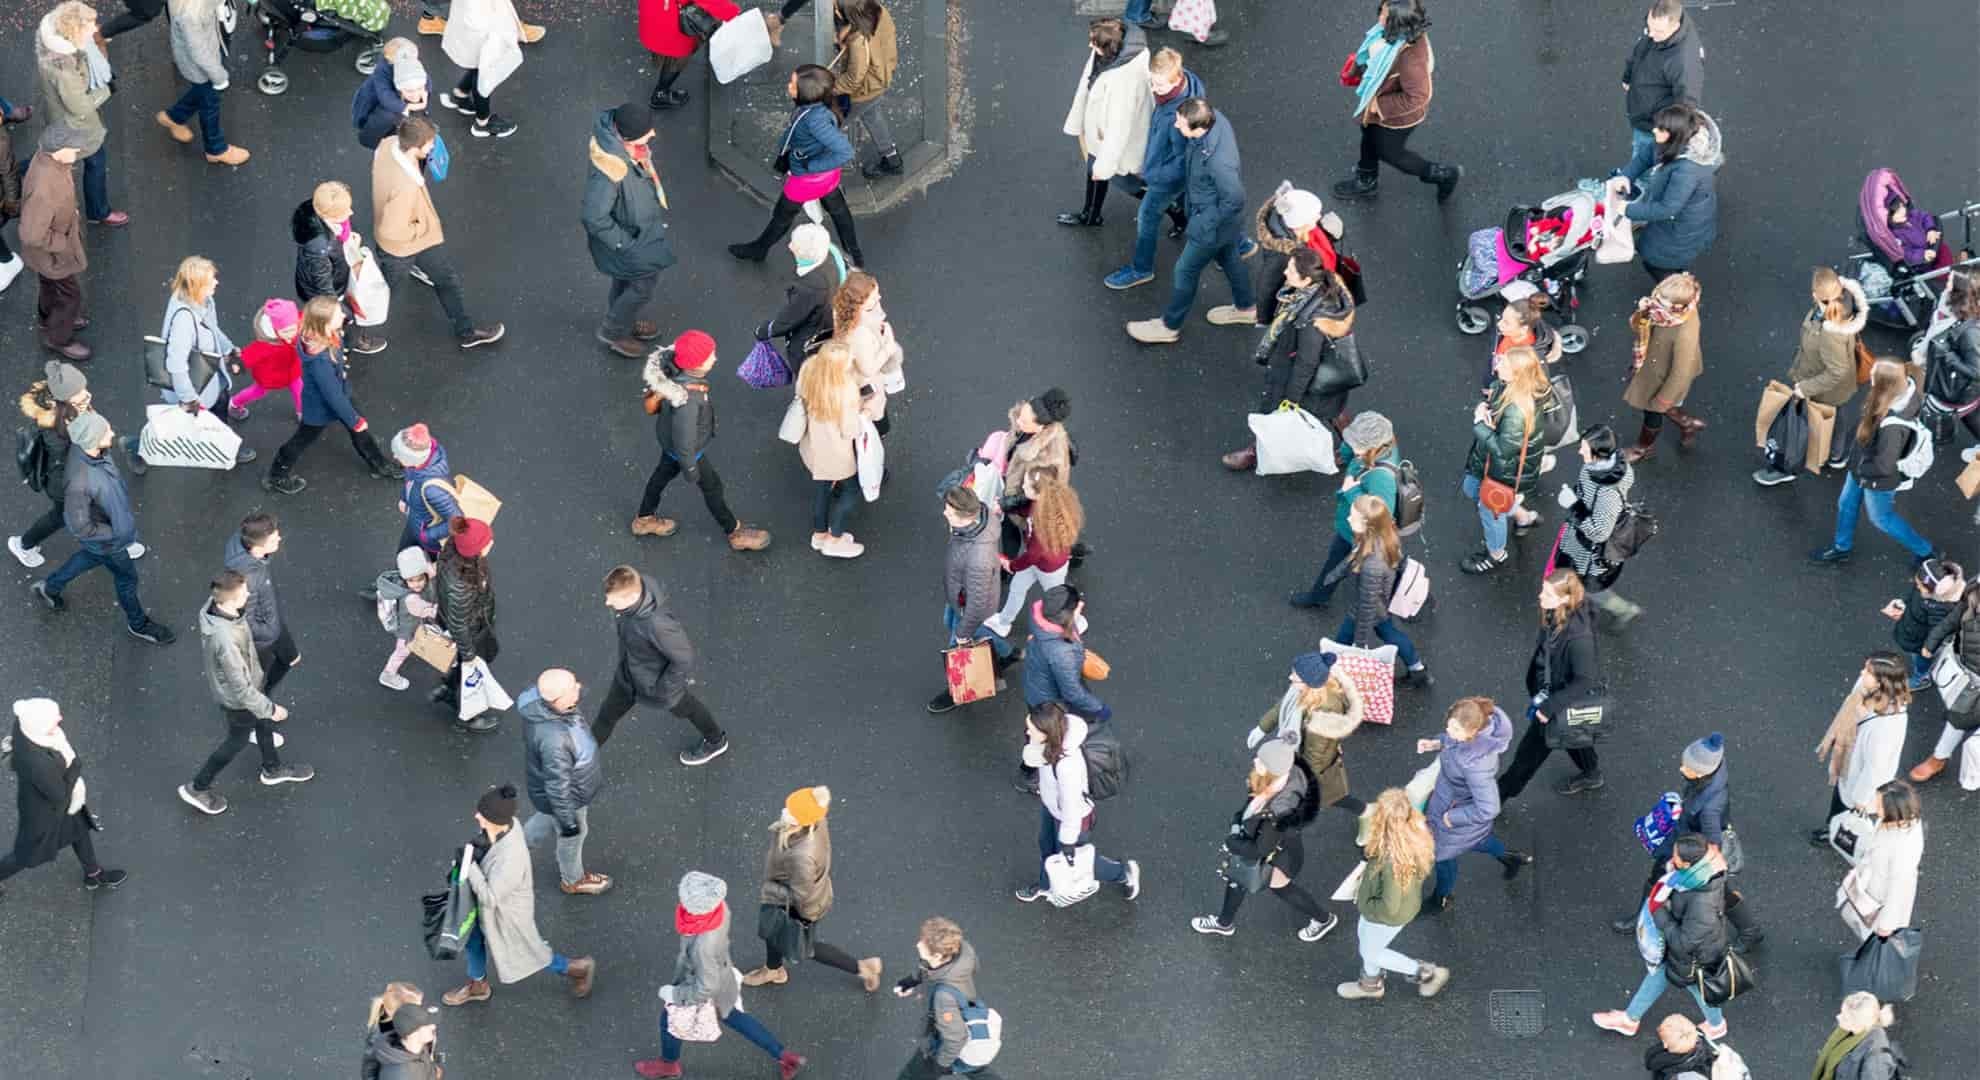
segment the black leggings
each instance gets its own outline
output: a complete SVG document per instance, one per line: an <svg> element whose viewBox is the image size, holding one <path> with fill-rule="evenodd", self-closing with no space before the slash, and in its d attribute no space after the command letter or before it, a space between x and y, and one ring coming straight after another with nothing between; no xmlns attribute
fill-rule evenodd
<svg viewBox="0 0 1980 1080"><path fill-rule="evenodd" d="M1092 219L1098 219L1110 186L1110 181L1092 179L1091 174L1092 159L1089 157L1086 171L1085 191L1080 212Z"/></svg>
<svg viewBox="0 0 1980 1080"><path fill-rule="evenodd" d="M1535 719L1528 722L1528 726L1517 747L1510 766L1497 782L1499 795L1502 800L1517 797L1536 773L1540 766L1550 755L1553 750L1545 743L1545 727ZM1593 747L1567 750L1567 754L1585 776L1599 773L1599 761Z"/></svg>
<svg viewBox="0 0 1980 1080"><path fill-rule="evenodd" d="M476 87L478 78L478 69L467 69L454 89L454 97L458 100L464 99L472 104L478 122L487 122L492 114L492 99L481 94Z"/></svg>
<svg viewBox="0 0 1980 1080"><path fill-rule="evenodd" d="M831 218L837 231L841 248L856 267L865 264L859 245L853 217L842 189L835 189L819 200L823 208ZM765 253L789 233L801 210L801 204L781 194L763 231L749 246Z"/></svg>
<svg viewBox="0 0 1980 1080"><path fill-rule="evenodd" d="M1645 410L1643 414L1643 426L1647 432L1659 432L1664 425L1665 413Z"/></svg>
<svg viewBox="0 0 1980 1080"><path fill-rule="evenodd" d="M1406 144L1415 128L1392 129L1370 124L1362 128L1358 170L1364 174L1373 175L1378 171L1378 164L1384 162L1401 172L1422 178L1431 165L1429 161L1407 148Z"/></svg>
<svg viewBox="0 0 1980 1080"><path fill-rule="evenodd" d="M1295 881L1289 881L1287 886L1265 890L1314 921L1326 922L1328 914L1311 895ZM1225 926L1233 925L1236 913L1247 895L1244 889L1236 885L1227 884L1218 918L1219 923Z"/></svg>
<svg viewBox="0 0 1980 1080"><path fill-rule="evenodd" d="M857 961L838 947L814 939L811 945L811 958L827 966L855 975L859 974ZM779 969L784 967L786 958L774 943L765 941L765 968ZM797 916L793 912L790 917L795 920Z"/></svg>
<svg viewBox="0 0 1980 1080"><path fill-rule="evenodd" d="M657 96L669 92L689 65L691 57L659 56L658 61L658 76L653 93Z"/></svg>
<svg viewBox="0 0 1980 1080"><path fill-rule="evenodd" d="M93 842L90 831L85 829L71 846L83 867L86 876L94 877L101 871L93 847ZM17 861L11 849L4 856L0 856L0 882L10 878L27 867Z"/></svg>

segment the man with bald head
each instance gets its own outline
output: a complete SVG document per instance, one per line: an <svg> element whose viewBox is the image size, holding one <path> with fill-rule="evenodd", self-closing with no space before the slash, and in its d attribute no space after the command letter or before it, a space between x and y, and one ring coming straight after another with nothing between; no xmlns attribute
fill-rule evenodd
<svg viewBox="0 0 1980 1080"><path fill-rule="evenodd" d="M582 686L571 671L555 668L544 671L533 686L518 697L515 708L524 721L527 791L535 812L524 822L524 837L531 846L539 845L554 829L561 890L568 895L597 895L611 888L611 878L583 868L583 844L588 832L588 808L602 786L599 746L580 710Z"/></svg>

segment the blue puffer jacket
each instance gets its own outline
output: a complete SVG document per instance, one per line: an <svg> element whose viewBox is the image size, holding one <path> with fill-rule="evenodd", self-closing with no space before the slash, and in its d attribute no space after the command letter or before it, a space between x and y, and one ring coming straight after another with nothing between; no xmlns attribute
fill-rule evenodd
<svg viewBox="0 0 1980 1080"><path fill-rule="evenodd" d="M406 110L404 101L395 86L392 65L381 59L371 75L362 82L353 97L351 111L353 127L357 130L360 143L368 150L375 150L383 137L394 133ZM432 101L432 88L430 78L427 84L428 101Z"/></svg>
<svg viewBox="0 0 1980 1080"><path fill-rule="evenodd" d="M437 554L444 540L450 535L448 521L461 513L451 481L452 476L444 447L435 440L426 461L420 465L406 468L401 498L406 505L406 529L416 536L420 546L430 554ZM427 481L437 481L430 486Z"/></svg>
<svg viewBox="0 0 1980 1080"><path fill-rule="evenodd" d="M1182 86L1176 96L1166 103L1158 101L1150 121L1149 134L1140 175L1150 189L1178 190L1183 186L1185 175L1184 155L1189 141L1175 128L1174 117L1183 100L1207 95L1205 85L1194 73L1184 69Z"/></svg>
<svg viewBox="0 0 1980 1080"><path fill-rule="evenodd" d="M1110 718L1112 712L1086 685L1082 672L1086 649L1082 643L1066 635L1063 628L1034 617L1031 640L1025 656L1023 685L1027 707L1033 709L1049 702L1059 702L1069 712L1100 723Z"/></svg>
<svg viewBox="0 0 1980 1080"><path fill-rule="evenodd" d="M301 358L303 383L302 424L327 427L330 423L341 423L354 430L361 418L349 396L347 368L340 352L330 347L314 354L299 344L297 351Z"/></svg>
<svg viewBox="0 0 1980 1080"><path fill-rule="evenodd" d="M1710 247L1716 237L1716 207L1715 174L1723 161L1719 129L1711 118L1701 113L1703 122L1677 160L1655 167L1644 179L1641 197L1626 206L1629 220L1645 223L1635 237L1637 252L1645 264L1668 270L1684 270Z"/></svg>
<svg viewBox="0 0 1980 1080"><path fill-rule="evenodd" d="M1731 825L1728 768L1723 762L1713 773L1698 779L1688 779L1680 793L1682 810L1679 826L1667 836L1654 855L1659 861L1667 860L1672 853L1676 836L1684 832L1697 832L1712 844L1723 845L1724 829Z"/></svg>
<svg viewBox="0 0 1980 1080"><path fill-rule="evenodd" d="M72 443L66 469L64 522L71 535L81 545L98 554L125 548L136 539L137 527L125 484L108 451L94 457Z"/></svg>
<svg viewBox="0 0 1980 1080"><path fill-rule="evenodd" d="M1205 135L1191 141L1185 153L1185 181L1184 194L1189 221L1187 237L1189 243L1217 247L1236 242L1242 230L1246 203L1241 178L1239 150L1232 125L1220 111L1214 111L1214 125Z"/></svg>
<svg viewBox="0 0 1980 1080"><path fill-rule="evenodd" d="M854 160L854 152L850 142L834 121L830 110L822 105L810 105L796 110L785 133L788 140L791 175L807 175L826 172L843 167Z"/></svg>

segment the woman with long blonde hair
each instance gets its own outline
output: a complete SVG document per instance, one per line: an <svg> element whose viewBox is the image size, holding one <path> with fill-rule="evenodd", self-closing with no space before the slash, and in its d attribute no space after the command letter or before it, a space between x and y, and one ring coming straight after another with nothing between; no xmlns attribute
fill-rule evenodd
<svg viewBox="0 0 1980 1080"><path fill-rule="evenodd" d="M903 350L895 338L883 307L877 280L867 272L853 271L836 291L832 301L833 340L845 344L850 352L854 372L859 382L861 412L883 437L891 429L885 406L890 386L897 390L905 387L901 369Z"/></svg>
<svg viewBox="0 0 1980 1080"><path fill-rule="evenodd" d="M815 926L830 910L835 899L831 876L832 848L827 817L832 797L829 787L821 785L797 789L788 795L771 830L773 836L765 858L764 878L759 897L758 931L771 930L774 936L764 938L766 957L764 964L742 976L743 986L782 985L790 980L786 966L809 958L858 977L867 993L878 990L883 963L877 956L856 961L843 950L815 939Z"/></svg>
<svg viewBox="0 0 1980 1080"><path fill-rule="evenodd" d="M171 385L159 391L166 404L178 404L193 412L207 409L229 424L245 417L246 413L231 406L235 386L232 374L239 371L239 349L220 327L215 302L219 280L214 262L197 255L183 258L174 275L160 336L165 342L165 370ZM252 462L257 452L243 445L236 458L239 463ZM193 366L201 368L199 385L194 385Z"/></svg>
<svg viewBox="0 0 1980 1080"><path fill-rule="evenodd" d="M1908 725L1908 708L1911 701L1908 661L1894 653L1881 650L1868 657L1849 693L1815 751L1824 762L1833 791L1823 825L1810 832L1810 844L1817 847L1828 845L1834 818L1850 809L1868 809L1874 814L1878 787L1896 778Z"/></svg>
<svg viewBox="0 0 1980 1080"><path fill-rule="evenodd" d="M861 555L864 549L846 529L846 520L860 497L854 441L860 430L860 405L858 383L850 351L842 341L828 342L801 365L795 393L803 409L806 424L798 443L799 453L815 484L811 547L829 557L851 559Z"/></svg>
<svg viewBox="0 0 1980 1080"><path fill-rule="evenodd" d="M1848 445L1846 463L1849 470L1837 501L1837 514L1831 546L1810 553L1812 563L1839 564L1850 558L1859 517L1866 508L1873 525L1909 550L1916 561L1931 557L1936 548L1894 510L1895 493L1910 487L1915 480L1900 469L1900 463L1921 439L1929 446L1932 435L1916 420L1924 398L1902 363L1889 357L1878 359L1872 369L1869 390Z"/></svg>
<svg viewBox="0 0 1980 1080"><path fill-rule="evenodd" d="M1546 448L1533 441L1539 430L1539 411L1551 400L1552 388L1537 354L1529 347L1512 347L1492 360L1496 378L1485 399L1473 410L1474 437L1461 487L1467 497L1476 501L1484 536L1484 547L1460 563L1463 572L1484 575L1506 564L1508 521L1517 511L1517 505L1499 513L1489 509L1482 494L1486 478L1513 489L1516 498L1536 490Z"/></svg>
<svg viewBox="0 0 1980 1080"><path fill-rule="evenodd" d="M1349 556L1334 571L1341 576L1354 572L1358 594L1352 610L1344 617L1335 635L1335 640L1361 648L1373 648L1382 643L1393 644L1407 670L1405 681L1409 686L1428 687L1433 681L1410 638L1395 625L1388 608L1403 562L1400 539L1388 504L1380 495L1368 494L1354 499L1348 521L1356 540Z"/></svg>
<svg viewBox="0 0 1980 1080"><path fill-rule="evenodd" d="M331 423L345 425L353 448L375 479L400 480L404 475L404 467L387 458L370 431L369 424L350 395L348 373L342 347L345 312L337 297L317 296L304 306L296 347L301 363L303 385L302 414L295 433L280 447L262 487L288 496L304 489L305 481L291 473L297 461Z"/></svg>
<svg viewBox="0 0 1980 1080"><path fill-rule="evenodd" d="M397 1051L404 1044L392 1045L394 1037L402 1038L413 1033L397 1031L393 1015L404 1006L424 1006L423 994L417 986L408 982L393 981L387 983L382 992L371 999L368 1010L365 1035L366 1043L360 1074L366 1080L376 1080L380 1076L383 1063L380 1058L380 1049L387 1047Z"/></svg>
<svg viewBox="0 0 1980 1080"><path fill-rule="evenodd" d="M1380 1000L1385 994L1385 971L1395 971L1417 985L1418 994L1425 998L1437 996L1451 978L1448 968L1413 959L1389 947L1395 938L1421 910L1421 885L1434 867L1434 840L1423 813L1413 806L1405 790L1391 787L1380 794L1370 810L1362 871L1354 900L1358 911L1357 938L1360 967L1360 980L1338 984L1337 995L1348 1000Z"/></svg>
<svg viewBox="0 0 1980 1080"><path fill-rule="evenodd" d="M1006 569L1012 574L1003 608L984 623L1000 638L1009 634L1015 619L1024 606L1034 585L1043 593L1064 583L1073 547L1085 525L1083 507L1077 492L1067 483L1057 466L1044 466L1026 472L1022 494L1030 503L1030 514L1023 519L1024 546L1016 557L1006 560Z"/></svg>
<svg viewBox="0 0 1980 1080"><path fill-rule="evenodd" d="M1516 747L1511 765L1496 781L1501 802L1518 796L1554 749L1565 749L1579 772L1554 786L1561 795L1573 795L1599 788L1605 784L1592 738L1569 727L1568 710L1587 704L1603 687L1596 644L1594 611L1580 576L1565 566L1544 577L1538 599L1540 629L1524 680L1530 701L1525 713L1529 725Z"/></svg>

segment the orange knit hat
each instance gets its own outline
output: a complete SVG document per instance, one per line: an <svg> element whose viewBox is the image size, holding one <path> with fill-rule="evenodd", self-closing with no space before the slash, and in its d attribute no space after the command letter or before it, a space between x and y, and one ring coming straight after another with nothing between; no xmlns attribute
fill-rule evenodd
<svg viewBox="0 0 1980 1080"><path fill-rule="evenodd" d="M797 789L785 800L784 809L798 827L810 827L825 819L830 800L829 788L822 786Z"/></svg>

